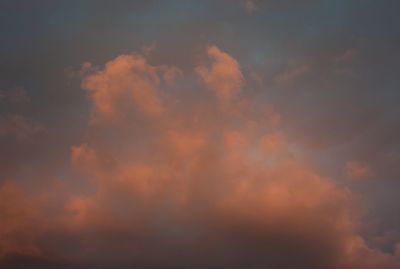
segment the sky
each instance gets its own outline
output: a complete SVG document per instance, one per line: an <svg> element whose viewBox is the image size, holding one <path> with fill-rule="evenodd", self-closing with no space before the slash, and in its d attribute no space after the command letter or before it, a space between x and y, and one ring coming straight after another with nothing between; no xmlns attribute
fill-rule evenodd
<svg viewBox="0 0 400 269"><path fill-rule="evenodd" d="M102 269L121 268L168 269L192 268L369 269L400 269L400 90L400 31L399 2L395 0L129 0L52 0L3 0L0 4L0 266L6 269Z"/></svg>

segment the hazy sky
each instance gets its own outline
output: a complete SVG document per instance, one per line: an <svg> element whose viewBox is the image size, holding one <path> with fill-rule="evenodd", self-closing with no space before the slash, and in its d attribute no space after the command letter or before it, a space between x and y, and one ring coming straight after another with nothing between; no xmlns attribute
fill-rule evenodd
<svg viewBox="0 0 400 269"><path fill-rule="evenodd" d="M69 269L132 268L208 268L351 269L400 269L400 59L400 2L396 0L121 0L114 1L91 0L3 0L0 6L0 268L65 268Z"/></svg>

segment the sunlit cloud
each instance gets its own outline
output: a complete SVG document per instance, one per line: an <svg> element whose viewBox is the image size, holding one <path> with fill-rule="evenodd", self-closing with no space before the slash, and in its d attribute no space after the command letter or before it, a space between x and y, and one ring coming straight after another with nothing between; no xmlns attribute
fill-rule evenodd
<svg viewBox="0 0 400 269"><path fill-rule="evenodd" d="M17 185L2 185L0 192L9 206L0 207L0 216L3 220L0 236L0 258L12 254L32 256L78 265L99 261L106 266L120 266L185 268L194 265L200 268L240 268L246 265L287 268L330 268L334 269L361 268L395 268L399 264L397 254L390 255L370 247L360 235L359 229L362 213L353 194L330 178L320 174L299 151L293 151L281 123L279 111L271 105L257 103L255 97L246 92L246 76L237 60L231 55L216 46L210 46L203 52L206 62L185 73L173 66L151 64L144 54L120 55L94 70L91 64L85 63L81 87L88 93L92 116L87 125L87 135L78 143L70 146L70 162L73 174L87 187L83 189L70 186L62 188L51 186L51 195L39 192L31 194ZM350 178L363 178L369 174L368 167L358 162L350 162L345 165ZM184 86L200 87L189 97L177 89ZM164 84L175 80L181 78L171 85L175 90L167 92ZM189 72L199 77L199 83L185 76ZM283 80L291 80L296 75L287 75ZM52 210L48 204L56 205Z"/></svg>

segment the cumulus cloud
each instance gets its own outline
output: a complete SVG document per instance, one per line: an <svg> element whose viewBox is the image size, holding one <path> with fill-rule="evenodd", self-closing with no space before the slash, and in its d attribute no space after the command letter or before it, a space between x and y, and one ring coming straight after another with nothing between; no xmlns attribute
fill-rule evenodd
<svg viewBox="0 0 400 269"><path fill-rule="evenodd" d="M93 103L93 117L94 121L110 121L114 120L122 115L126 115L133 105L139 113L145 116L156 116L161 114L165 109L159 96L159 90L161 77L167 81L173 81L181 72L176 68L170 68L167 66L153 66L147 63L147 60L142 55L131 54L133 55L122 55L111 61L106 64L104 69L86 76L82 83L82 88L88 91L90 97Z"/></svg>
<svg viewBox="0 0 400 269"><path fill-rule="evenodd" d="M233 57L214 46L207 47L207 54L211 62L211 66L203 65L198 66L196 70L209 88L213 90L220 103L222 109L228 111L233 109L234 104L237 99L238 95L242 88L244 83L244 79L239 64Z"/></svg>
<svg viewBox="0 0 400 269"><path fill-rule="evenodd" d="M16 207L1 208L0 214L8 217L2 230L13 229L12 234L21 235L28 231L32 233L22 237L30 241L21 248L17 239L0 234L0 245L6 245L7 253L14 252L56 260L82 268L86 265L92 268L297 268L351 269L372 268L395 268L398 264L395 257L369 248L358 232L360 213L350 193L316 171L298 152L292 152L283 132L279 127L280 117L277 111L254 102L252 108L240 114L222 113L233 109L244 100L251 102L244 89L245 79L238 62L230 55L214 46L205 50L212 64L197 66L196 72L216 97L217 103L211 102L207 90L195 91L190 96L174 91L182 101L178 102L161 93L162 76L170 72L182 74L176 68L153 66L141 55L122 55L109 62L101 70L89 74L83 79L82 86L89 96L96 121L113 121L112 125L88 124L88 134L83 141L71 147L71 163L74 173L87 188L73 188L57 206L57 215L43 210L42 203L28 203L29 199L6 186L1 190ZM35 223L38 218L38 228L26 227L26 223ZM56 199L57 195L45 198L46 204Z"/></svg>

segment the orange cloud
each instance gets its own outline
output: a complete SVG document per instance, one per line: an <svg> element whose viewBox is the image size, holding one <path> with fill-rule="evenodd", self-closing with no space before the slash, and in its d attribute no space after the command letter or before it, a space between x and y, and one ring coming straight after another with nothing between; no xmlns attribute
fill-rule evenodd
<svg viewBox="0 0 400 269"><path fill-rule="evenodd" d="M71 187L67 195L55 187L50 190L55 193L45 198L46 204L56 204L57 214L44 210L42 204L18 194L10 186L0 188L0 200L11 201L14 206L0 207L0 216L6 219L0 232L0 244L6 251L0 252L0 256L15 252L57 259L79 265L101 260L101 266L116 267L223 268L265 267L269 268L380 269L398 266L398 258L370 248L358 233L360 212L354 203L352 194L328 178L322 176L297 152L291 152L284 132L279 128L280 116L274 109L253 102L252 109L235 118L229 113L215 113L222 109L234 109L244 85L244 79L238 61L216 47L209 47L206 52L213 61L210 68L202 65L196 69L208 88L216 94L218 104L208 102L207 90L196 92L194 97L174 90L181 102L171 102L160 93L162 76L169 73L162 68L149 65L141 55L123 55L107 63L103 69L85 77L82 86L88 92L96 121L112 120L113 125L89 125L87 134L81 143L71 148L71 161L73 173L84 187ZM28 227L27 223L35 223L35 229ZM173 68L171 72L186 78ZM25 241L19 241L20 234Z"/></svg>
<svg viewBox="0 0 400 269"><path fill-rule="evenodd" d="M214 46L207 47L207 55L212 61L211 66L201 65L196 68L196 70L209 88L213 90L221 105L222 109L228 111L234 109L234 102L237 101L238 95L244 83L244 79L238 63L233 57Z"/></svg>
<svg viewBox="0 0 400 269"><path fill-rule="evenodd" d="M106 64L103 70L87 75L82 82L82 88L87 90L94 106L93 116L95 121L110 121L115 120L129 113L129 109L133 105L140 114L153 117L161 114L165 110L158 92L159 90L161 76L167 81L171 81L180 74L180 70L174 67L161 66L159 67L150 65L144 57L140 55L132 54L134 55L122 55L111 61Z"/></svg>
<svg viewBox="0 0 400 269"><path fill-rule="evenodd" d="M279 133L271 133L263 136L261 140L261 146L264 151L268 154L268 153L275 154L282 149L283 145L283 139L281 134Z"/></svg>

